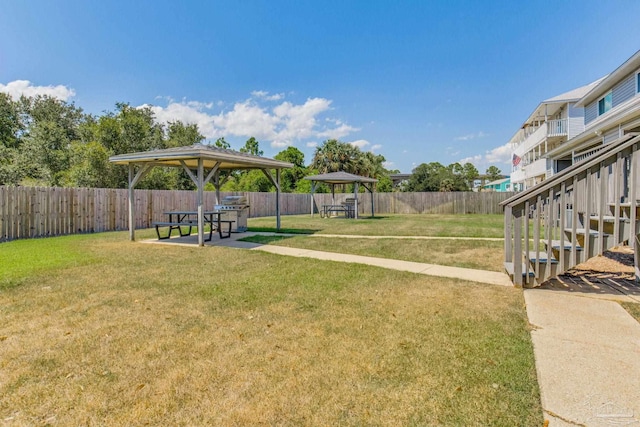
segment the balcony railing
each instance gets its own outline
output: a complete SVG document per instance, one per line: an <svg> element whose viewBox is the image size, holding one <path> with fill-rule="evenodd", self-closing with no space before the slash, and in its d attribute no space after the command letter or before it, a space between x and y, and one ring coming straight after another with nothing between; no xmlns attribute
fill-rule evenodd
<svg viewBox="0 0 640 427"><path fill-rule="evenodd" d="M530 126L519 131L512 138L510 142L517 154L523 154L534 148L547 137L567 136L568 132L568 119L558 119L556 120L549 120L543 123L539 126Z"/></svg>
<svg viewBox="0 0 640 427"><path fill-rule="evenodd" d="M561 136L567 136L567 119L559 119L557 120L551 120L547 122L548 126L547 137Z"/></svg>

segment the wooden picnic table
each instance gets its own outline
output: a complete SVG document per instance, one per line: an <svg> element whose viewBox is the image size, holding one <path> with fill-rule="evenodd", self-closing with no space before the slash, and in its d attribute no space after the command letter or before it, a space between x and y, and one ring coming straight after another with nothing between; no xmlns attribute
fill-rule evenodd
<svg viewBox="0 0 640 427"><path fill-rule="evenodd" d="M344 213L345 218L355 218L354 211L354 205L349 203L344 203L337 205L322 205L322 209L320 211L320 215L322 218L329 217L333 213Z"/></svg>
<svg viewBox="0 0 640 427"><path fill-rule="evenodd" d="M173 230L178 230L181 237L190 235L192 231L192 227L198 227L197 211L170 211L162 213L168 216L168 222L158 222L154 223L158 239L162 240L170 238ZM204 241L211 241L214 228L217 230L221 239L230 237L233 220L221 220L222 211L205 211L203 214L204 223L210 225L209 236ZM159 228L167 226L169 230L167 236L161 236ZM223 233L222 224L228 224L227 232ZM183 232L183 227L189 227L188 232Z"/></svg>

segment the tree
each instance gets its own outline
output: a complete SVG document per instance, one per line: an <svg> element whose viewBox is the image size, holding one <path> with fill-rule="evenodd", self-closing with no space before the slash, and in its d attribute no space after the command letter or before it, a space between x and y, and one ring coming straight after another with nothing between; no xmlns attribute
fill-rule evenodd
<svg viewBox="0 0 640 427"><path fill-rule="evenodd" d="M456 162L445 167L445 166L437 162L432 162L428 164L423 163L414 169L406 188L407 191L426 192L439 191L443 192L454 191L468 191L468 186L463 166Z"/></svg>
<svg viewBox="0 0 640 427"><path fill-rule="evenodd" d="M24 118L24 131L21 136L20 149L20 154L17 158L18 163L23 172L25 178L29 178L39 183L56 186L61 185L65 175L70 166L70 151L72 143L80 138L78 130L85 117L81 109L58 99L47 96L38 96L31 98L22 96L19 101L20 108Z"/></svg>
<svg viewBox="0 0 640 427"><path fill-rule="evenodd" d="M479 177L479 173L476 167L471 163L465 163L463 166L463 174L465 179L468 184L469 188L473 188L473 184L475 180Z"/></svg>
<svg viewBox="0 0 640 427"><path fill-rule="evenodd" d="M226 149L230 149L230 144L223 138L225 137L220 137L215 141L214 146L218 148Z"/></svg>
<svg viewBox="0 0 640 427"><path fill-rule="evenodd" d="M175 121L173 122L168 122L167 129L167 135L168 139L165 144L165 147L170 148L175 147L190 146L199 143L204 140L204 136L199 131L197 124L184 124L180 121Z"/></svg>
<svg viewBox="0 0 640 427"><path fill-rule="evenodd" d="M11 97L4 93L0 93L0 185L11 184L18 184L24 175L23 171L18 164L19 151L21 143L20 135L25 127L20 112L20 107L18 103L13 101Z"/></svg>
<svg viewBox="0 0 640 427"><path fill-rule="evenodd" d="M491 165L486 171L486 176L490 183L491 182L502 178L502 173L500 169L495 166Z"/></svg>
<svg viewBox="0 0 640 427"><path fill-rule="evenodd" d="M333 139L325 141L321 146L316 148L312 162L311 167L318 170L320 174L342 171L355 174L359 174L363 168L362 157L362 153L358 147Z"/></svg>
<svg viewBox="0 0 640 427"><path fill-rule="evenodd" d="M296 190L301 179L306 175L308 171L304 164L304 154L297 148L290 146L273 157L276 159L294 164L293 168L282 170L281 188L283 192L292 192Z"/></svg>
<svg viewBox="0 0 640 427"><path fill-rule="evenodd" d="M246 141L244 147L240 148L240 152L247 153L257 156L261 156L264 154L262 150L261 151L259 147L259 143L253 136Z"/></svg>

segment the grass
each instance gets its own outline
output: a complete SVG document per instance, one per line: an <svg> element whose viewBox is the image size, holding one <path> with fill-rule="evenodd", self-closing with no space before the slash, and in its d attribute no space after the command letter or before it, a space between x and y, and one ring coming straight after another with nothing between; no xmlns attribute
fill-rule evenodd
<svg viewBox="0 0 640 427"><path fill-rule="evenodd" d="M125 232L0 243L0 277L11 276L11 284L0 289L0 418L9 424L106 425L474 425L542 425L542 416L529 331L521 291L362 266L283 257L272 254L216 247L196 248L130 243ZM137 234L153 236L153 230Z"/></svg>
<svg viewBox="0 0 640 427"><path fill-rule="evenodd" d="M438 239L430 240L393 239L387 238L373 239L331 238L300 236L291 237L275 236L252 236L241 240L258 243L307 249L394 259L492 271L503 271L503 242L497 241L475 240L442 240Z"/></svg>
<svg viewBox="0 0 640 427"><path fill-rule="evenodd" d="M500 238L504 236L504 215L448 215L426 214L424 215L386 215L374 218L366 217L357 220L341 218L321 218L317 214L313 218L309 215L281 216L281 225L283 230L322 234L341 234L387 236L425 236L448 237L491 237ZM249 230L254 231L275 231L275 217L251 218L248 222Z"/></svg>
<svg viewBox="0 0 640 427"><path fill-rule="evenodd" d="M628 313L635 318L639 323L640 321L640 304L637 303L621 302L622 307L626 309Z"/></svg>

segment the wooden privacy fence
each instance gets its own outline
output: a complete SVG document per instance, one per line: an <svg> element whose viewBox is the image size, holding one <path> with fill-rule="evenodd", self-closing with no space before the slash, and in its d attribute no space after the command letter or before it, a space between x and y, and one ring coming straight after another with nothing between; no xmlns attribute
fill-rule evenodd
<svg viewBox="0 0 640 427"><path fill-rule="evenodd" d="M80 233L128 230L128 189L116 189L25 187L0 186L0 241ZM412 214L425 213L456 214L475 213L482 214L503 213L499 204L514 193L488 193L459 192L455 193L374 193L375 214ZM196 191L146 190L135 190L136 228L149 228L153 222L166 220L164 212L174 210L196 210ZM238 193L224 192L220 195L246 195L250 208L249 217L275 216L276 193ZM283 215L289 215L310 213L311 201L309 194L282 193L281 198L281 211ZM371 195L362 193L359 197L359 213L366 216L371 213ZM331 203L331 194L313 194L315 212L319 206ZM215 192L204 192L205 207L210 210L215 203ZM353 197L352 193L339 193L334 197L337 204L349 197Z"/></svg>

